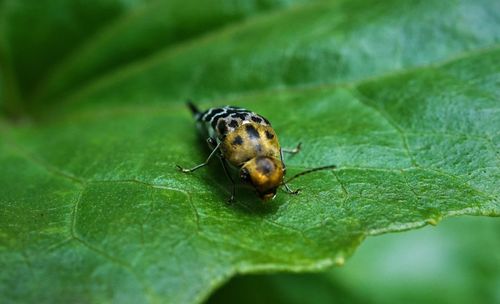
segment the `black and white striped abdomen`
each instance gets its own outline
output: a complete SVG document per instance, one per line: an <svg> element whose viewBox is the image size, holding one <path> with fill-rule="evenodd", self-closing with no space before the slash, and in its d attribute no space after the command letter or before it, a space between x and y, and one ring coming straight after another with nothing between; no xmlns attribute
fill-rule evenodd
<svg viewBox="0 0 500 304"><path fill-rule="evenodd" d="M252 122L264 125L270 125L269 121L265 118L255 113L240 107L226 106L225 107L213 108L208 109L207 111L198 113L195 117L198 123L198 128L206 135L215 139L221 140L229 133L233 131L241 125L243 124Z"/></svg>

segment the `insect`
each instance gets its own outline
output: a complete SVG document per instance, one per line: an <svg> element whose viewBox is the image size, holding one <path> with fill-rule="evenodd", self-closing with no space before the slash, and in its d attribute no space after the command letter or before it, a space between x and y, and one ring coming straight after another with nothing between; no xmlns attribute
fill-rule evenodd
<svg viewBox="0 0 500 304"><path fill-rule="evenodd" d="M294 154L299 152L301 147L300 143L293 149L281 148L277 136L270 123L266 118L256 113L240 107L228 106L211 108L202 113L193 103L187 102L188 106L195 118L198 130L206 139L211 152L205 162L190 168L184 168L178 165L178 169L187 174L207 165L214 156L218 157L226 174L232 185L231 195L228 201L233 202L235 198L235 183L231 175L230 169L238 170L239 178L243 183L251 186L256 192L259 198L265 201L273 199L276 195L278 188L283 185L286 192L290 194L298 194L300 190L291 190L284 180L286 169L283 159L283 153L289 153ZM328 168L332 168L336 166L326 166L308 170L291 178L310 172Z"/></svg>

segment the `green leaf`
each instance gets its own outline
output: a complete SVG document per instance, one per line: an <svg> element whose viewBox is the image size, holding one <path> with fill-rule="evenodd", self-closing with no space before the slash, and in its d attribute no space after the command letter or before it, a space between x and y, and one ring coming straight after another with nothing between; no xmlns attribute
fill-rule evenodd
<svg viewBox="0 0 500 304"><path fill-rule="evenodd" d="M57 83L46 82L46 96L69 96L34 100L29 111L38 119L20 125L6 120L0 126L2 136L0 146L0 264L0 294L9 302L200 302L235 273L316 270L343 263L366 236L411 229L439 222L443 217L466 214L500 216L498 105L500 57L498 18L489 7L497 2L453 1L416 3L403 1L374 2L350 1L300 6L261 15L185 43L175 44L149 58L93 79L87 87L83 84L103 66L99 48L87 49L83 59L61 69ZM303 152L286 160L290 176L307 168L336 163L338 170L316 172L291 181L291 187L304 189L300 196L281 194L269 204L260 203L252 192L238 188L238 204L227 206L229 185L217 163L188 176L175 170L175 164L193 165L206 159L207 151L195 132L193 122L182 101L189 96L202 100L202 107L230 102L253 109L270 119L284 147L303 143ZM117 30L115 36L127 37L127 33Z"/></svg>
<svg viewBox="0 0 500 304"><path fill-rule="evenodd" d="M158 53L148 59L103 76L84 88L67 94L73 96L63 101L74 104L100 105L119 104L160 104L183 101L187 98L202 100L226 99L246 93L339 83L354 83L389 73L450 60L468 53L494 46L500 39L499 16L491 13L491 5L499 6L491 1L442 1L438 3L405 1L341 1L341 2L302 6L253 18L243 23L206 36L201 39L181 44ZM60 87L66 86L65 79L70 75L63 75L56 85ZM93 64L92 59L81 63L81 68Z"/></svg>

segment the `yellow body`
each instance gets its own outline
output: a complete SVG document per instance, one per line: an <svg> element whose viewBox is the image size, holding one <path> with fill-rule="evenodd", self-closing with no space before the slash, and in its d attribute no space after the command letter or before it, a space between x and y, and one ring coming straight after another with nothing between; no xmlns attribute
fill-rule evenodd
<svg viewBox="0 0 500 304"><path fill-rule="evenodd" d="M241 125L223 139L221 143L221 151L226 160L234 166L241 168L240 173L240 177L243 181L251 184L257 191L260 198L265 200L272 199L276 194L276 190L283 183L284 169L281 159L281 153L278 139L274 131L270 126L252 122Z"/></svg>

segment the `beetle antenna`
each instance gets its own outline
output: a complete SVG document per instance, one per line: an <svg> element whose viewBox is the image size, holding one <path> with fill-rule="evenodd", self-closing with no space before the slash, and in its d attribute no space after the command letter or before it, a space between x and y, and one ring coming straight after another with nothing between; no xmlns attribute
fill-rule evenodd
<svg viewBox="0 0 500 304"><path fill-rule="evenodd" d="M323 166L310 169L300 172L296 174L291 177L286 181L282 184L285 184L299 177L313 172L325 170L332 169L332 170L337 168L336 165L330 165L326 166Z"/></svg>

